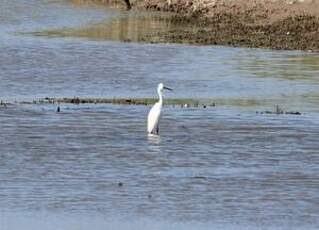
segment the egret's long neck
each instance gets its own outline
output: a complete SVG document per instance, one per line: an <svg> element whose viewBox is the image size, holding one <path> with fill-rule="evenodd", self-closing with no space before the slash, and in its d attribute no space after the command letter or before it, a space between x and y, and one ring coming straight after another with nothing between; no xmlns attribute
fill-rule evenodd
<svg viewBox="0 0 319 230"><path fill-rule="evenodd" d="M158 91L159 99L159 103L162 104L163 104L163 98L162 93L159 89Z"/></svg>

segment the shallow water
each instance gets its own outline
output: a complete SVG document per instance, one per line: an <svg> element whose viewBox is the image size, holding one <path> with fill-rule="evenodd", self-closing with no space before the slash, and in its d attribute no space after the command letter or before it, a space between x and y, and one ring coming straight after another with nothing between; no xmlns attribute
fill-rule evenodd
<svg viewBox="0 0 319 230"><path fill-rule="evenodd" d="M109 40L108 34L103 34L97 39L89 35L77 37L73 36L33 36L25 33L94 25L121 17L131 17L129 13L89 6L81 6L62 1L13 0L0 2L0 31L0 99L14 103L7 107L0 107L0 223L1 229L139 229L144 228L155 229L317 229L319 225L319 176L319 146L318 91L319 55L306 53L218 47L202 47L179 45L124 43ZM145 133L145 120L150 107L127 105L61 105L62 113L55 113L56 105L21 105L12 102L47 97L154 97L157 83L161 81L175 89L174 93L166 93L166 97L216 100L216 108L192 108L166 107L162 121L160 137L148 137ZM301 111L302 116L256 114L256 111L273 110L277 104L287 111Z"/></svg>

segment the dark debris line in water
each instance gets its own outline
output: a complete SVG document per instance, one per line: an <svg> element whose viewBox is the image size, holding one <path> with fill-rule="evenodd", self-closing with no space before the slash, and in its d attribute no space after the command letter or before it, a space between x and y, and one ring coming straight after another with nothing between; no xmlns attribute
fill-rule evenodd
<svg viewBox="0 0 319 230"><path fill-rule="evenodd" d="M57 104L61 103L70 104L112 104L133 105L151 105L157 102L159 99L151 98L77 98L79 97L71 98L49 98L47 97L42 99L34 100L31 102L21 102L21 104ZM191 99L165 99L164 104L173 106L192 107L204 107L202 108L211 107L215 107L215 103L208 101L204 103L199 100Z"/></svg>
<svg viewBox="0 0 319 230"><path fill-rule="evenodd" d="M143 105L147 106L152 105L157 102L158 99L154 98L81 98L77 97L71 98L51 98L47 97L31 101L25 101L19 102L15 101L16 104L58 104L57 112L60 112L60 104L108 104L131 105ZM180 99L176 98L174 99L166 99L164 103L169 106L178 106L187 108L190 107L196 108L200 107L201 108L216 107L216 103L211 100L206 100L186 99L188 98ZM302 115L302 113L298 111L285 111L277 104L274 111L267 110L263 111L256 111L256 114L261 114L290 115ZM5 102L1 100L0 103L0 107L6 107L12 103Z"/></svg>

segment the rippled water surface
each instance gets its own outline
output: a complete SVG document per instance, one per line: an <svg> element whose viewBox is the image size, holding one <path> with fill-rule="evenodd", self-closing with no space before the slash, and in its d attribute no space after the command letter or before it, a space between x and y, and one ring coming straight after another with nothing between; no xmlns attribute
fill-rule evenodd
<svg viewBox="0 0 319 230"><path fill-rule="evenodd" d="M141 34L170 28L169 23L144 13L132 12L128 13L90 5L81 5L66 1L32 0L1 0L0 5L0 99L12 105L0 108L0 229L123 229L319 229L319 103L319 55L296 52L233 48L140 43L120 41L137 41ZM196 108L165 107L159 137L148 137L145 132L148 106L92 104L80 105L61 104L62 113L56 113L56 105L37 105L14 103L46 97L156 97L155 88L160 81L174 88L174 93L166 93L165 98L189 98L216 101L216 107ZM300 111L302 116L262 114L255 111L275 110L276 104L286 111ZM52 36L47 31L73 31Z"/></svg>

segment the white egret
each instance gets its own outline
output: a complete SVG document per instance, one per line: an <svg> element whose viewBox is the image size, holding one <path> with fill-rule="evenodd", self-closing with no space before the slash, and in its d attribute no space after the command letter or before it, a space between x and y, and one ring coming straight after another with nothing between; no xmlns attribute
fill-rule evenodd
<svg viewBox="0 0 319 230"><path fill-rule="evenodd" d="M173 89L164 86L163 83L161 83L158 85L157 92L159 96L159 101L156 103L154 105L150 111L148 115L148 119L147 130L149 134L153 134L158 135L159 131L159 122L161 115L163 103L163 90L165 89L173 91L171 90Z"/></svg>

